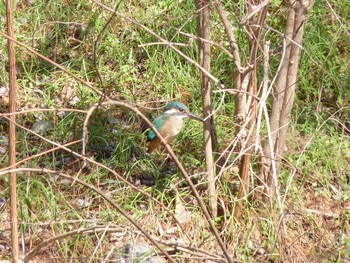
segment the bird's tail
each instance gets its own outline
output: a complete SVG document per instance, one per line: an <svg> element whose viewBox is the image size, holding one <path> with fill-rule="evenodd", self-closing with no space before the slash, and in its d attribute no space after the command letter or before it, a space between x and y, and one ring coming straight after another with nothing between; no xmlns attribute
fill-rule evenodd
<svg viewBox="0 0 350 263"><path fill-rule="evenodd" d="M157 137L149 141L148 152L149 153L151 153L158 148L161 144L161 142L159 138Z"/></svg>

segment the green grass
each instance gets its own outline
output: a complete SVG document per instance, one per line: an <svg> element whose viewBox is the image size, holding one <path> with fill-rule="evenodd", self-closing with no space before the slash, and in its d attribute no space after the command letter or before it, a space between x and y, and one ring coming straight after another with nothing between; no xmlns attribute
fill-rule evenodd
<svg viewBox="0 0 350 263"><path fill-rule="evenodd" d="M344 1L330 1L341 22L343 27L324 3L320 0L309 14L304 43L305 51L301 60L300 79L284 164L280 175L281 191L285 195L292 169L296 171L287 193L285 207L289 240L286 246L289 251L296 249L300 257L325 262L341 262L349 257L349 229L347 225L350 197L349 142L347 129L349 121L349 19L348 4ZM15 18L15 30L17 39L66 67L77 76L89 82L112 98L133 103L152 119L161 111L160 107L170 100L178 100L187 104L192 112L200 116L202 109L199 70L164 44L142 45L159 41L142 29L116 16L102 36L97 51L97 65L104 83L101 87L93 62L93 44L111 14L89 2L81 0L73 3L38 1L34 4L18 3ZM187 185L179 171L170 163L161 165L166 157L165 152L146 156L146 137L136 116L123 108L107 107L94 112L89 125L88 156L106 165L128 180L136 178L155 178L155 186L138 186L161 203L164 207L121 182L111 173L95 165L79 178L102 189L131 216L138 220L147 231L160 238L176 238L190 242L213 254L218 254L217 246ZM43 233L50 237L83 227L92 227L91 219L104 226L108 224L126 230L126 235L114 241L110 241L114 234L107 233L94 257L94 263L105 257L115 244L118 248L140 236L130 223L99 196L83 186L71 184L52 175L24 173L18 177L19 219L23 225L22 232L26 239L26 251L38 244ZM278 209L268 201L259 199L258 188L250 189L251 194L245 197L244 221L238 222L231 213L236 203L235 182L239 182L234 153L228 162L234 166L223 175L218 183L219 198L226 214L215 221L229 249L238 259L247 262L277 261L279 252L276 244L281 231L278 227ZM101 98L98 94L18 46L17 50L18 82L18 109L35 108L72 108L86 110ZM147 26L166 39L187 44L189 39L178 32L197 34L193 1L132 1L121 5L119 11ZM184 167L193 177L203 199L207 203L206 191L198 186L206 184L202 123L186 119L185 127L172 144ZM18 116L18 122L28 128L40 120L51 121L53 129L43 133L45 137L61 144L81 138L85 114L72 112L61 113L32 111ZM56 258L57 262L68 262L72 258L88 262L103 232L71 236L50 245L44 252ZM221 93L213 93L214 108L220 107L215 116L220 153L234 138L234 97L227 94L221 106ZM24 130L18 129L17 159L20 160L54 147ZM232 87L234 63L219 49L213 46L212 71L227 87ZM57 164L59 158L71 155L58 151L25 162L22 167L47 167L75 175L81 163L74 168ZM176 196L180 198L192 217L192 222L185 226L186 234L179 230L172 234L167 233L161 236L160 227L165 231L174 226L173 220L164 208L176 211ZM272 10L280 4L274 1L268 23L274 29L283 31L286 9ZM0 86L7 86L6 55L6 39L0 38ZM229 49L218 15L213 12L213 39ZM242 50L248 51L245 31L239 27L239 17L233 16L233 26ZM271 40L271 47L277 54L280 47L281 36L270 30L264 37ZM192 46L178 47L188 56L198 61L198 48L195 40ZM251 182L259 172L259 157L254 156L251 168ZM93 147L113 147L109 157L94 153ZM277 68L279 56L271 56L271 75ZM333 218L313 214L310 210L341 215ZM245 5L240 1L232 7L246 15ZM0 120L0 135L6 134L8 124ZM9 187L5 184L1 186L2 197L9 197ZM0 155L0 167L6 167L8 158ZM6 111L6 104L0 97L0 111ZM1 20L4 16L4 2L0 2ZM90 204L82 207L77 200L87 200ZM70 148L78 152L82 151L80 144ZM337 111L333 120L324 121ZM5 23L1 23L1 30L5 32ZM2 257L10 259L8 252ZM77 98L76 104L71 103L73 98ZM112 8L115 3L105 3ZM8 216L8 206L3 214Z"/></svg>

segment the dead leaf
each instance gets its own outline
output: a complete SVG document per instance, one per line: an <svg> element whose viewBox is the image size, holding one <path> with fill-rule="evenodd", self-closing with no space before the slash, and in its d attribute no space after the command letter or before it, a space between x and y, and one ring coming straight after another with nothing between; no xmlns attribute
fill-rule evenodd
<svg viewBox="0 0 350 263"><path fill-rule="evenodd" d="M191 217L192 213L186 209L183 203L178 195L177 194L176 199L175 216L179 222L179 223L183 224L187 223L191 221Z"/></svg>

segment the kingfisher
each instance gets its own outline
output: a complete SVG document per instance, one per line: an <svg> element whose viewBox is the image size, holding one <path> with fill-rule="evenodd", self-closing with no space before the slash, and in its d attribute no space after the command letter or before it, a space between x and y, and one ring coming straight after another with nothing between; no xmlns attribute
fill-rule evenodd
<svg viewBox="0 0 350 263"><path fill-rule="evenodd" d="M187 117L199 121L204 122L204 120L190 112L188 108L184 104L174 101L167 104L164 109L164 113L153 120L153 125L162 136L167 144L171 143L176 136L181 130L183 126L183 119ZM152 153L154 150L158 149L161 144L161 141L151 129L147 135L147 140L149 143L148 149L148 153Z"/></svg>

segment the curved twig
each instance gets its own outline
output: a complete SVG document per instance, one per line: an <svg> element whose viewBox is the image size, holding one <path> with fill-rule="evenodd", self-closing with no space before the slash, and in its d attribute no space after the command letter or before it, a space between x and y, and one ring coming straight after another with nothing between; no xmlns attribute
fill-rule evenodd
<svg viewBox="0 0 350 263"><path fill-rule="evenodd" d="M184 234L188 237L188 235L184 229L181 224L177 219L173 212L169 210L166 206L151 195L148 193L137 187L128 181L118 173L112 169L90 158L84 157L80 154L58 143L52 141L44 137L39 134L34 132L23 126L15 122L16 126L33 134L45 141L56 146L60 149L62 149L68 152L77 157L78 157L105 169L109 172L115 176L121 181L129 186L136 191L140 193L156 203L164 209L174 220L180 228ZM4 116L4 118L10 121L12 121L6 116Z"/></svg>
<svg viewBox="0 0 350 263"><path fill-rule="evenodd" d="M111 22L114 17L115 16L120 4L121 4L121 0L116 4L116 5L113 13L108 20L102 29L99 33L95 41L94 40L93 58L94 66L101 86L103 91L100 99L100 104L106 97L106 92L100 72L98 68L97 61L97 46L99 42L101 37L108 26Z"/></svg>
<svg viewBox="0 0 350 263"><path fill-rule="evenodd" d="M100 232L98 231L111 232L116 232L121 231L121 229L111 228L106 229L105 227L99 226L95 226L89 228L83 229L79 229L67 232L63 234L57 235L54 236L48 239L46 239L39 243L36 247L26 254L23 261L26 262L24 263L28 262L33 259L32 258L38 254L40 250L49 244L59 240L65 239L64 238L80 234L91 233Z"/></svg>
<svg viewBox="0 0 350 263"><path fill-rule="evenodd" d="M103 192L94 186L85 182L81 180L64 173L58 172L54 170L35 168L19 168L15 169L12 169L0 172L0 176L8 173L21 172L35 172L42 173L57 174L62 177L63 177L72 181L75 180L80 184L92 190L98 194L115 208L121 214L129 221L139 230L144 234L146 238L156 246L166 257L170 262L176 263L176 262L149 233L146 232L139 223L124 210L116 203ZM67 236L68 232L63 236Z"/></svg>
<svg viewBox="0 0 350 263"><path fill-rule="evenodd" d="M166 142L159 132L153 125L145 115L141 113L138 109L128 103L120 101L115 101L111 100L100 104L102 106L112 105L124 107L136 113L154 132L158 138L160 138L161 142L165 147L168 153L175 163L183 175L198 203L209 225L211 230L215 236L226 257L229 262L233 262L232 261L224 243L207 209L190 177L186 171L173 151L170 145L166 143ZM92 113L99 105L99 103L96 103L90 108L84 121L83 132L83 150L81 156L83 156L83 160L85 157L85 152L86 146L84 148L84 144L86 145L88 139L88 125L89 119Z"/></svg>
<svg viewBox="0 0 350 263"><path fill-rule="evenodd" d="M67 69L67 68L63 66L44 56L38 52L19 41L14 38L9 36L1 31L0 30L0 35L6 38L7 39L12 41L18 45L26 49L31 53L44 60L48 62L54 66L60 69L73 78L82 84L88 87L92 90L99 94L99 95L103 95L103 94L89 83L78 77ZM106 100L109 100L109 98L105 96Z"/></svg>
<svg viewBox="0 0 350 263"><path fill-rule="evenodd" d="M214 82L217 86L221 88L225 88L225 86L221 83L219 79L214 76L197 63L197 62L186 55L181 50L176 47L170 42L160 36L149 28L137 21L118 12L116 14L120 17L138 26L162 42L167 44L168 46L182 57L184 58L190 63L194 65L198 68ZM95 0L90 0L106 10L110 11L108 12L113 12L113 9L112 9L105 5Z"/></svg>

